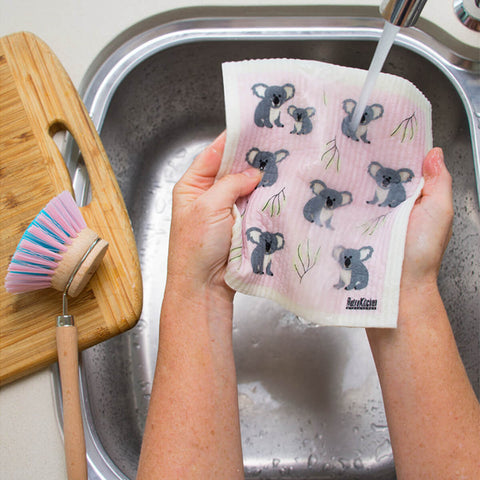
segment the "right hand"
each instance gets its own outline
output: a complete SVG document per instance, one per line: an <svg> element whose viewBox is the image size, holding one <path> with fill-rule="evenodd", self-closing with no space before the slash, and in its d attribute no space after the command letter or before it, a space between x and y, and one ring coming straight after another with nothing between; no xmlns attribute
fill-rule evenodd
<svg viewBox="0 0 480 480"><path fill-rule="evenodd" d="M233 300L233 292L224 282L224 276L231 244L231 234L234 223L233 206L237 198L250 194L261 180L262 174L258 169L248 168L240 173L227 175L216 181L216 176L220 166L225 145L226 136L224 132L207 148L198 156L174 188L173 201L172 222L170 236L168 268L169 278L180 278L183 286L188 282L198 290L202 288L215 289L220 286L219 291L226 291L229 301Z"/></svg>

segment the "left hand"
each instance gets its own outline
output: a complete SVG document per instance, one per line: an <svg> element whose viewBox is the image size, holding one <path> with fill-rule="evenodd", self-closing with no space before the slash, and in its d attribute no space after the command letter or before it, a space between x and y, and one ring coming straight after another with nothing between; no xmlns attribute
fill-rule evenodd
<svg viewBox="0 0 480 480"><path fill-rule="evenodd" d="M225 145L225 131L203 152L195 160L173 189L173 203L168 264L169 279L178 280L184 285L186 280L193 289L213 288L227 294L229 299L233 299L233 292L223 281L231 243L231 233L234 222L233 205L238 198L252 192L262 177L258 170L250 168L241 173L227 175L215 181L221 162Z"/></svg>
<svg viewBox="0 0 480 480"><path fill-rule="evenodd" d="M445 165L443 153L440 148L433 148L427 155L423 164L424 187L411 212L407 232L401 284L401 297L420 289L436 289L438 275L443 255L452 234L453 206L452 197L452 179Z"/></svg>

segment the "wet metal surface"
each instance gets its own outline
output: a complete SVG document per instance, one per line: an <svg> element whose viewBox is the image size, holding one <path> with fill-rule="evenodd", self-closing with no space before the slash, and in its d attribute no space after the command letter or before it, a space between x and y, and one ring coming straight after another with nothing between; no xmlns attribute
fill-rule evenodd
<svg viewBox="0 0 480 480"><path fill-rule="evenodd" d="M158 322L165 280L172 188L195 156L225 127L221 62L250 58L285 57L312 59L367 69L376 45L373 40L336 38L334 34L326 39L249 41L234 36L229 40L210 42L197 41L171 46L146 57L118 83L105 105L105 112L92 112L104 121L100 133L125 199L137 240L144 283L144 309L136 328L85 352L81 356L91 478L134 478L151 390L158 339ZM357 479L395 479L392 454L377 375L363 329L305 326L289 312L266 300L239 295L235 299L234 340L246 478ZM440 285L463 361L478 395L480 350L479 342L480 224L471 141L466 112L458 93L445 74L425 58L401 46L394 46L383 70L411 80L433 104L434 145L444 148L447 164L454 178L455 214L454 232L440 275Z"/></svg>

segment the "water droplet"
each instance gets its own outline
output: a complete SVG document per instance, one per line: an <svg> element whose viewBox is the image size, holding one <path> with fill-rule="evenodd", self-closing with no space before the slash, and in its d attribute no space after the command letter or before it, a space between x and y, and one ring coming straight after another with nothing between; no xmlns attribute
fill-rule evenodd
<svg viewBox="0 0 480 480"><path fill-rule="evenodd" d="M362 460L360 458L356 458L353 463L355 468L359 470L364 468L364 466Z"/></svg>
<svg viewBox="0 0 480 480"><path fill-rule="evenodd" d="M314 466L318 463L318 459L315 454L311 454L308 458L308 463L307 461L308 468L312 468Z"/></svg>
<svg viewBox="0 0 480 480"><path fill-rule="evenodd" d="M379 462L391 456L392 454L391 445L389 440L385 439L376 449L375 454L376 461Z"/></svg>
<svg viewBox="0 0 480 480"><path fill-rule="evenodd" d="M293 470L293 468L291 467L283 467L280 471L280 475L282 476L286 476L291 474Z"/></svg>
<svg viewBox="0 0 480 480"><path fill-rule="evenodd" d="M376 432L384 431L388 428L387 425L378 424L372 423L371 425L371 429Z"/></svg>
<svg viewBox="0 0 480 480"><path fill-rule="evenodd" d="M274 468L278 467L278 466L280 463L280 459L276 458L275 457L272 461L272 464Z"/></svg>
<svg viewBox="0 0 480 480"><path fill-rule="evenodd" d="M165 210L167 205L164 199L158 197L155 203L155 209L157 214L162 214Z"/></svg>
<svg viewBox="0 0 480 480"><path fill-rule="evenodd" d="M185 148L181 148L175 152L175 157L179 158L183 158L186 156L187 150Z"/></svg>

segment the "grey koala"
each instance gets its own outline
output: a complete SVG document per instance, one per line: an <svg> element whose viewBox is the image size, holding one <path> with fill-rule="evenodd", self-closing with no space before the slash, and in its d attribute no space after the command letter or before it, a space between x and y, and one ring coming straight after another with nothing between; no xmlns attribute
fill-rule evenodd
<svg viewBox="0 0 480 480"><path fill-rule="evenodd" d="M369 144L370 142L367 138L368 123L379 118L383 115L384 109L382 105L378 104L367 105L358 127L356 131L353 131L350 125L357 102L352 99L343 100L343 108L347 115L343 120L341 125L342 133L348 137L356 141L360 139L365 143Z"/></svg>
<svg viewBox="0 0 480 480"><path fill-rule="evenodd" d="M252 167L257 168L264 173L261 181L258 186L268 187L274 184L278 177L278 169L277 164L289 155L288 151L283 149L279 150L274 153L266 151L261 151L257 148L251 148L246 156L246 160Z"/></svg>
<svg viewBox="0 0 480 480"><path fill-rule="evenodd" d="M341 192L327 187L325 183L319 180L313 180L309 185L315 196L306 203L303 210L304 217L310 222L315 223L321 227L324 225L333 231L331 224L333 214L335 209L350 204L353 200L352 194L346 190Z"/></svg>
<svg viewBox="0 0 480 480"><path fill-rule="evenodd" d="M340 264L341 268L339 282L333 286L338 289L345 287L346 290L359 290L364 288L368 285L369 277L369 273L364 263L367 260L372 256L374 249L370 246L366 246L359 249L345 248L342 246L336 246L332 253L335 260Z"/></svg>
<svg viewBox="0 0 480 480"><path fill-rule="evenodd" d="M284 127L280 120L280 108L285 102L293 97L295 93L295 87L291 84L286 84L282 86L270 86L261 83L253 85L252 90L255 95L262 99L256 107L254 115L254 121L257 126L262 127L273 128L273 123L278 127Z"/></svg>
<svg viewBox="0 0 480 480"><path fill-rule="evenodd" d="M414 176L413 171L407 168L402 168L398 170L384 167L379 162L371 162L368 168L368 173L374 178L377 185L376 188L374 198L366 203L371 204L377 204L382 207L387 206L393 208L397 206L406 199L406 192L403 183L410 182Z"/></svg>
<svg viewBox="0 0 480 480"><path fill-rule="evenodd" d="M294 119L294 129L289 133L299 135L303 134L307 134L311 132L313 128L312 120L309 118L316 114L315 108L311 107L303 108L299 108L293 105L289 106L287 111L290 116Z"/></svg>
<svg viewBox="0 0 480 480"><path fill-rule="evenodd" d="M256 227L251 227L246 232L247 239L256 245L251 255L251 261L253 273L258 274L263 274L265 273L270 276L273 276L271 265L272 262L271 257L274 252L281 250L284 246L284 236L280 233L276 233L264 232L260 229Z"/></svg>

